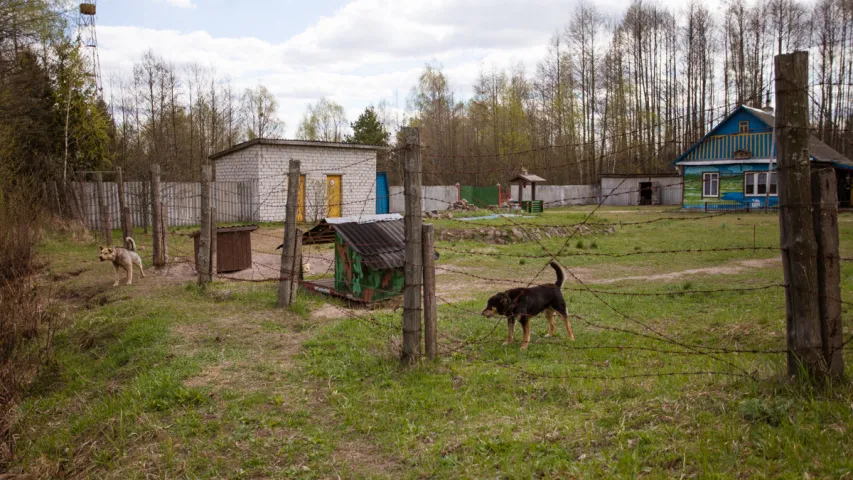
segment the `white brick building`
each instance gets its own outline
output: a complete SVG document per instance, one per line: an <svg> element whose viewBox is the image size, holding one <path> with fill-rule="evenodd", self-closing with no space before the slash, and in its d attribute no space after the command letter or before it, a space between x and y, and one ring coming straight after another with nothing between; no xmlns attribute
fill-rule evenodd
<svg viewBox="0 0 853 480"><path fill-rule="evenodd" d="M383 147L326 142L290 140L256 139L241 143L209 157L215 161L216 181L257 181L257 186L252 203L258 206L259 221L283 221L285 214L288 163L290 159L301 161L301 173L303 177L300 205L304 205L299 216L310 222L329 216L354 216L375 214L376 202L376 167L377 151Z"/></svg>

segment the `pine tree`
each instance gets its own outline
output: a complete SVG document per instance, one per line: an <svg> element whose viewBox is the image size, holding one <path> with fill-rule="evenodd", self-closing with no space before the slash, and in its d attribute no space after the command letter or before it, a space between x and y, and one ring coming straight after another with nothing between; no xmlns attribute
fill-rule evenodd
<svg viewBox="0 0 853 480"><path fill-rule="evenodd" d="M359 117L356 122L352 123L353 134L347 137L346 142L350 143L366 145L375 145L388 146L389 134L379 120L374 109L371 105Z"/></svg>

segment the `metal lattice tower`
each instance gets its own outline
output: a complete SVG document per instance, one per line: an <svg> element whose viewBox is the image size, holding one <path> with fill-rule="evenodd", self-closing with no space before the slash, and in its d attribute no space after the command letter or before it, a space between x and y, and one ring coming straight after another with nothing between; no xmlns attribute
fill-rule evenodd
<svg viewBox="0 0 853 480"><path fill-rule="evenodd" d="M97 40L96 27L96 18L97 10L95 0L90 3L83 3L79 4L78 36L79 45L81 49L85 49L84 56L88 64L88 72L99 96L103 96L103 90Z"/></svg>

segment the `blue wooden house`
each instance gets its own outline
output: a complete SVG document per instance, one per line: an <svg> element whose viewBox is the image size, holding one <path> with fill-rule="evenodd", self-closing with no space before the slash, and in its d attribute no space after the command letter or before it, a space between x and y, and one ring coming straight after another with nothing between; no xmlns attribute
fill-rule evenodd
<svg viewBox="0 0 853 480"><path fill-rule="evenodd" d="M773 130L776 121L771 109L762 110L741 105L700 140L688 149L673 162L683 179L683 208L712 210L735 208L760 208L766 205L772 207L778 205L776 163ZM843 206L849 206L851 199L851 176L853 172L853 162L812 135L809 143L811 162L835 169L838 181L839 200Z"/></svg>

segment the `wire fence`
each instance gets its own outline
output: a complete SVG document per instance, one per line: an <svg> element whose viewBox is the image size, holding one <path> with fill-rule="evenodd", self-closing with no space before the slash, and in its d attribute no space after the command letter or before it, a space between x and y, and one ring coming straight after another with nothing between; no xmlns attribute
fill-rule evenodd
<svg viewBox="0 0 853 480"><path fill-rule="evenodd" d="M619 232L623 229L657 224L659 235L690 222L707 226L718 218L759 211L777 212L770 206L755 210L751 202L715 200L689 212L657 212L653 218L627 221L602 220L602 209L612 198L641 194L646 188L623 188L630 177L626 176L603 191L543 202L548 207L586 201L593 209L570 213L571 223L556 223L560 215L542 216L513 215L504 205L476 205L484 210L490 226L519 232L515 241L529 247L521 251L490 245L488 249L460 247L448 241L437 244L439 281L439 354L444 355L467 355L531 378L612 380L678 376L756 377L755 356L774 357L791 353L782 335L770 336L766 330L754 329L754 338L738 340L737 345L726 345L720 336L710 335L707 341L697 341L694 328L660 326L655 312L635 311L629 306L634 299L648 298L673 308L680 302L711 298L723 302L732 296L771 295L777 307L784 309L783 294L789 287L785 282L766 280L759 284L713 288L643 289L650 281L632 282L630 287L601 288L600 283L585 277L570 263L582 259L591 263L624 259L656 261L666 258L724 255L728 261L776 258L780 245L757 241L753 224L744 235L735 236L723 246L646 249L634 251L570 249L576 236ZM531 348L561 349L580 357L591 351L607 352L614 361L627 351L657 358L701 358L701 362L675 361L666 370L650 371L642 362L631 366L634 371L626 374L589 373L590 368L574 369L571 363L548 370L533 362L509 363L490 356L501 340L496 332L507 322L503 319L483 321L480 308L471 308L472 303L508 288L528 288L538 283L552 261L557 261L570 280L561 289L582 300L593 313L570 314L570 319L584 326L582 332L613 334L614 341L595 343L532 339ZM306 245L302 252L304 278L294 279L282 273L280 254L273 248L284 239L280 228L269 227L254 231L251 266L242 271L218 274L221 281L248 283L274 283L294 280L306 290L346 293L330 303L346 319L363 324L384 342L399 337L403 325L396 312L402 290L384 284L356 285L346 271L354 266L346 255L346 248L369 247L386 255L404 250L397 240L368 238L361 242L350 242L339 237L332 248ZM170 234L166 273L193 279L195 256L188 232L176 227L193 227L200 217L200 184L163 183L161 187ZM263 207L282 211L286 174L278 174L251 182L215 182L213 197L218 223L257 223ZM106 186L106 201L99 200L96 186L87 183L80 191L88 224L97 229L102 218L99 201L109 210L113 228L119 227L119 202L117 185ZM350 205L360 218L372 212L376 199L375 184L358 198L344 197L335 203L326 196L302 199L302 221L309 220L308 210ZM124 184L135 225L144 224L151 210L144 207L151 194L142 181ZM658 185L662 188L680 188L682 192L704 186L705 179L683 176ZM355 292L367 288L392 298L383 304L363 303ZM508 258L524 261L530 266L513 273L489 263ZM472 220L458 217L446 217L448 231L478 228ZM451 207L456 199L428 197L422 193L422 200ZM549 239L538 232L544 228L562 228L558 236ZM459 285L472 291L462 300L451 298ZM274 179L272 191L262 192L258 182ZM464 266L440 259L448 254L463 260ZM851 336L839 347L847 350ZM475 325L463 328L453 327L457 323ZM743 244L743 237L752 238L751 244ZM852 262L853 258L841 257L840 262ZM471 173L463 170L442 175ZM842 299L834 299L847 306L852 304ZM742 178L742 171L728 176Z"/></svg>

